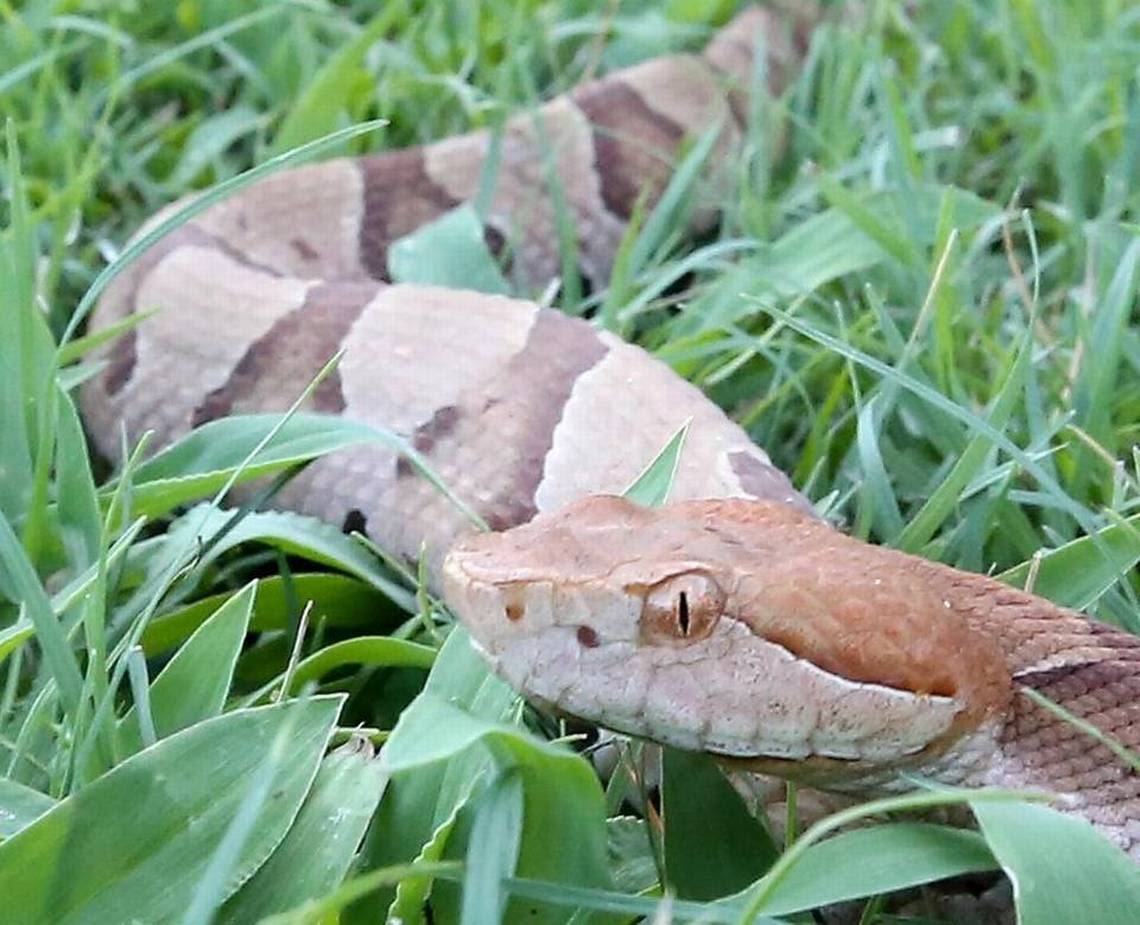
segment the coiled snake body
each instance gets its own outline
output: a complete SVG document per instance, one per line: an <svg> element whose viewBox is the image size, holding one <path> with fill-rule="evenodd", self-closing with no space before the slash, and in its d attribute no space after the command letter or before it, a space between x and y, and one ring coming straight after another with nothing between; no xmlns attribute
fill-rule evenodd
<svg viewBox="0 0 1140 925"><path fill-rule="evenodd" d="M748 760L757 769L841 790L886 789L904 769L947 782L1047 789L1140 861L1140 779L1113 753L1020 692L1034 689L1132 748L1140 745L1140 640L992 580L858 542L827 526L747 435L704 396L646 353L588 324L528 302L466 291L386 283L388 245L477 194L492 137L475 133L414 149L299 168L270 176L200 215L152 248L113 284L97 308L95 326L156 306L163 309L106 349L107 369L84 389L85 415L100 449L114 456L121 420L132 437L152 429L164 443L202 422L231 413L282 410L336 351L344 359L313 395L312 408L400 431L462 500L500 532L471 537L469 520L393 453L375 448L343 451L312 466L285 490L284 503L335 522L350 519L395 554L413 560L426 543L431 573L498 671L525 694L591 721L676 745ZM521 286L540 287L559 273L558 228L544 165L549 158L565 203L575 221L581 271L601 286L639 196L659 197L679 143L715 124L722 127L712 161L722 165L738 137L755 47L764 47L774 89L802 50L810 16L794 27L765 10L739 16L699 55L660 58L592 83L506 123L493 194L483 216L493 238L509 247L511 273ZM692 422L668 507L646 511L616 498L686 419Z"/></svg>

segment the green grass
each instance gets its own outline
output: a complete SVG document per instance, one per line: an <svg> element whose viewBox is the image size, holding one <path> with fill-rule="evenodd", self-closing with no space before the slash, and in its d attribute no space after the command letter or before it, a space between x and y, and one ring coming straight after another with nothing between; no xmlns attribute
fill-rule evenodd
<svg viewBox="0 0 1140 925"><path fill-rule="evenodd" d="M0 880L5 921L85 921L372 922L385 908L418 922L429 897L435 921L566 921L575 907L603 911L615 922L651 913L666 882L675 919L797 921L820 904L856 899L867 923L889 921L895 891L999 864L1018 878L1021 922L1130 922L1140 901L1137 871L1079 824L998 793L968 795L981 826L976 833L895 818L898 811L967 801L967 795L923 792L854 809L777 846L707 761L667 753L663 819L622 816L637 785L621 770L601 786L587 761L550 739L565 730L528 710L475 659L445 613L366 545L304 517L201 503L254 476L284 475L320 453L386 436L311 417L222 424L151 461L144 447L119 475L89 456L70 392L91 372L84 341L55 345L131 232L161 205L363 120L387 119L386 128L333 137L320 156L402 146L487 124L590 75L673 49L696 47L732 5L712 0L599 4L563 0L363 3L131 4L29 0L0 6L0 111L6 118L0 268ZM976 571L991 571L1135 632L1140 626L1135 569L1140 545L1140 335L1135 321L1140 277L1140 9L1118 0L950 0L938 4L865 3L866 15L817 30L804 71L779 99L760 99L714 236L686 240L672 208L647 216L606 292L563 292L563 304L643 344L722 403L815 501L857 535ZM870 814L893 821L824 838L843 822ZM659 495L659 473L649 473L640 490ZM679 168L678 207L690 188Z"/></svg>

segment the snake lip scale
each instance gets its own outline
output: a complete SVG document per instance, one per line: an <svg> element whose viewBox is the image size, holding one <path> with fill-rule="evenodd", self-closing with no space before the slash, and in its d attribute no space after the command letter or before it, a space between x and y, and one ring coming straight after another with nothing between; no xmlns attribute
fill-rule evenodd
<svg viewBox="0 0 1140 925"><path fill-rule="evenodd" d="M718 127L703 183L716 197L743 133L755 50L763 48L769 89L778 93L805 50L818 13L806 3L793 16L748 9L717 34L701 54L665 56L587 83L507 122L498 139L479 131L406 150L335 160L272 174L202 212L149 250L108 287L91 321L94 330L155 307L163 309L101 350L106 369L82 389L83 413L97 447L112 459L119 453L121 423L132 441L150 429L161 444L227 414L281 411L332 355L342 351L340 366L313 393L309 408L400 432L460 498L497 532L474 536L469 521L393 451L372 446L339 452L310 466L278 496L282 506L365 529L388 551L411 562L426 548L431 589L443 592L497 671L528 697L598 723L834 790L871 794L900 787L900 770L965 787L992 784L1046 791L1140 861L1140 779L1118 755L1022 693L1036 691L1135 751L1140 745L1140 639L990 579L859 542L828 526L745 432L696 389L647 353L588 323L520 299L389 281L389 245L479 194L485 162L497 143L498 171L484 213L489 241L509 257L509 273L520 291L539 291L560 273L559 218L548 189L552 169L573 224L581 271L596 286L604 286L635 205L659 200L682 142ZM685 420L692 423L667 506L647 511L617 497ZM692 224L706 227L716 215L697 207Z"/></svg>

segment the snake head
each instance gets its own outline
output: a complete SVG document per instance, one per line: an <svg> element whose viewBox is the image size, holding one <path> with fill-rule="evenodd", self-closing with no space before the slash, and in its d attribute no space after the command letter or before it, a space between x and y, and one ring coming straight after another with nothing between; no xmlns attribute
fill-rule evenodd
<svg viewBox="0 0 1140 925"><path fill-rule="evenodd" d="M457 543L444 562L445 596L495 670L526 697L582 719L680 747L740 758L890 763L926 751L979 721L1007 695L1009 685L1000 654L972 629L939 590L937 565L851 540L821 521L782 504L744 500L691 501L648 510L616 496L592 496L503 533L477 535Z"/></svg>

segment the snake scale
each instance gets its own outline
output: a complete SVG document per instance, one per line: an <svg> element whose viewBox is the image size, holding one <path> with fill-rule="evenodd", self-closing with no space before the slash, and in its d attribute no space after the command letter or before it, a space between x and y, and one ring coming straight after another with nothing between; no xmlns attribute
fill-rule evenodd
<svg viewBox="0 0 1140 925"><path fill-rule="evenodd" d="M469 520L393 452L373 447L340 452L309 467L279 497L284 506L366 530L388 550L411 561L426 547L433 590L442 590L498 672L532 699L618 730L733 759L761 771L845 791L888 791L903 770L953 784L1043 788L1140 861L1140 778L1115 754L1022 693L1033 689L1134 749L1140 745L1140 639L989 579L860 542L828 526L740 428L701 393L647 353L586 322L518 299L388 281L387 252L393 242L477 195L493 136L475 132L420 147L290 169L262 179L168 234L114 281L96 309L94 328L156 306L162 310L105 348L103 372L85 386L82 405L96 445L117 456L120 421L131 439L150 429L162 443L226 414L283 410L332 355L343 349L341 364L312 394L311 409L391 429L405 436L458 496L498 532L472 536ZM755 48L764 48L770 88L777 93L806 47L813 15L788 18L753 8L722 29L701 54L661 57L584 85L504 124L493 193L484 211L487 233L522 292L544 287L560 273L558 225L543 159L548 155L575 228L580 271L595 286L604 286L636 203L661 196L679 145L716 124L720 129L707 182L715 184L741 134ZM616 498L684 421L692 421L668 506L648 511Z"/></svg>

